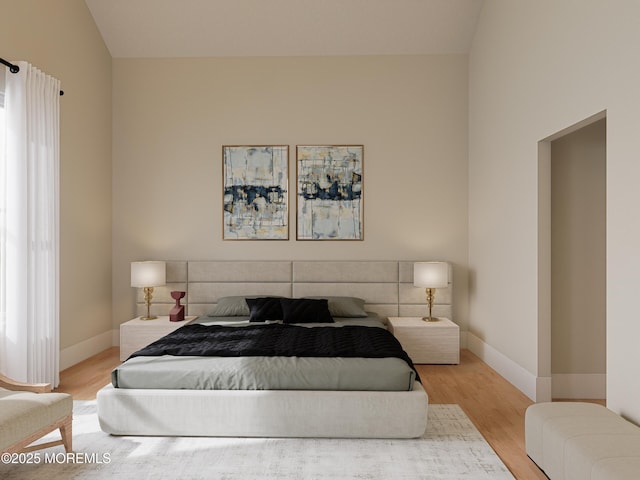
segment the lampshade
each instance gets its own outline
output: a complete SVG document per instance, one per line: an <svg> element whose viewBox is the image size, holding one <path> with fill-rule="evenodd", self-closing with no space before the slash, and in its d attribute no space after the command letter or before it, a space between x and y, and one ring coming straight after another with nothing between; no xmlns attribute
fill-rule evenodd
<svg viewBox="0 0 640 480"><path fill-rule="evenodd" d="M428 288L444 288L448 286L448 275L449 267L446 262L416 262L414 265L414 286Z"/></svg>
<svg viewBox="0 0 640 480"><path fill-rule="evenodd" d="M166 285L166 265L164 261L144 261L140 262L131 262L131 287L152 287Z"/></svg>

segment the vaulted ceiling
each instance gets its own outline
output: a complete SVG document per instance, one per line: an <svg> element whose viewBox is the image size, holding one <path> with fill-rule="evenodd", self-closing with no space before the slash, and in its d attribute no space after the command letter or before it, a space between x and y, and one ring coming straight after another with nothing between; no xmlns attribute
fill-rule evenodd
<svg viewBox="0 0 640 480"><path fill-rule="evenodd" d="M468 54L483 0L85 0L111 54L115 58L140 57L288 56L351 55Z"/></svg>

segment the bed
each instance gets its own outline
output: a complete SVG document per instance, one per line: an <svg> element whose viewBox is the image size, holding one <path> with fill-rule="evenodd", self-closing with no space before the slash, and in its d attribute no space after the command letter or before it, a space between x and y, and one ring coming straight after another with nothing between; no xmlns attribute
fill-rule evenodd
<svg viewBox="0 0 640 480"><path fill-rule="evenodd" d="M361 358L327 358L322 371L317 364L309 364L309 371L299 368L309 360L296 357L281 358L276 370L301 372L302 383L289 383L294 374L268 375L270 384L253 374L265 364L261 357L225 359L223 370L232 371L240 364L253 375L240 381L234 374L217 386L212 378L224 378L216 374L205 378L192 372L207 370L198 366L202 358L189 355L179 357L180 373L171 373L178 384L168 384L160 380L167 359L174 361L173 354L167 356L161 353L152 358L143 353L129 360L115 371L113 382L99 391L97 396L99 423L105 432L116 435L165 435L188 436L401 438L420 437L426 429L428 402L427 395L410 364L397 358L392 366L380 363L373 368ZM317 328L341 332L366 330L368 334L382 335L386 316L422 315L424 308L424 292L412 286L412 262L381 261L365 262L256 261L236 262L189 262L167 262L167 286L155 296L161 300L154 305L157 314L165 314L171 306L170 290L187 290L187 314L200 316L193 330L217 330L224 331L249 330L258 326L242 315L210 317L230 299L260 298L311 299L317 301L354 297L363 299L367 317L343 317L333 314L333 324L327 325L267 322L260 328L302 332ZM451 317L451 285L437 295L436 314ZM376 384L384 375L366 375L367 369L379 372L390 370L393 386ZM339 386L349 373L363 384ZM185 326L177 331L191 334ZM374 380L372 385L367 384L367 376ZM373 362L386 362L381 357Z"/></svg>

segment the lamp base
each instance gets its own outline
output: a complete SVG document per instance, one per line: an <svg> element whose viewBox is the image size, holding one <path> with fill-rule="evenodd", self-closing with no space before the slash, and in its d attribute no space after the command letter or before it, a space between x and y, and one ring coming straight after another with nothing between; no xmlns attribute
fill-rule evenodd
<svg viewBox="0 0 640 480"><path fill-rule="evenodd" d="M150 310L151 302L153 295L154 288L152 287L144 287L144 298L146 306L147 314L146 316L140 316L141 320L153 320L159 318L156 316L154 316L150 314Z"/></svg>
<svg viewBox="0 0 640 480"><path fill-rule="evenodd" d="M435 294L436 291L435 288L431 288L427 287L425 290L427 303L428 307L428 316L422 317L422 320L428 322L433 322L438 321L438 318L432 316L432 312Z"/></svg>
<svg viewBox="0 0 640 480"><path fill-rule="evenodd" d="M422 320L428 322L436 322L440 320L439 318L435 317L422 317Z"/></svg>

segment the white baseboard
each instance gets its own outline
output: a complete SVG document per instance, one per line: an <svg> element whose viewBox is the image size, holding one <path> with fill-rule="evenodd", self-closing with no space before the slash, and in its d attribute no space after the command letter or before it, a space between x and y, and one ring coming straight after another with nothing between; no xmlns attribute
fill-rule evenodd
<svg viewBox="0 0 640 480"><path fill-rule="evenodd" d="M468 349L482 360L513 385L534 401L544 401L547 399L542 398L544 388L538 388L538 379L531 373L509 358L470 332L467 332L466 339ZM539 386L543 387L544 382Z"/></svg>
<svg viewBox="0 0 640 480"><path fill-rule="evenodd" d="M467 331L460 331L460 348L462 349L466 349L468 348Z"/></svg>
<svg viewBox="0 0 640 480"><path fill-rule="evenodd" d="M602 399L606 398L606 374L552 374L552 392L554 398L565 399Z"/></svg>
<svg viewBox="0 0 640 480"><path fill-rule="evenodd" d="M552 401L552 377L537 377L536 392L536 402L548 402Z"/></svg>
<svg viewBox="0 0 640 480"><path fill-rule="evenodd" d="M537 377L506 356L489 345L468 331L466 335L467 348L532 400L536 402L545 402L550 401L554 398L569 399L601 399L606 398L606 374L555 374L550 377Z"/></svg>
<svg viewBox="0 0 640 480"><path fill-rule="evenodd" d="M113 331L108 331L71 346L60 351L60 369L61 371L74 365L88 358L113 346Z"/></svg>

